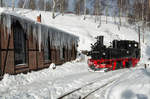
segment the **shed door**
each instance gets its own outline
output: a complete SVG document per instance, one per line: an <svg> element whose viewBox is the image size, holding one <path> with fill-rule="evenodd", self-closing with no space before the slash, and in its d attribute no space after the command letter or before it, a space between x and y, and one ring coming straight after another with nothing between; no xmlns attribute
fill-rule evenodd
<svg viewBox="0 0 150 99"><path fill-rule="evenodd" d="M14 45L15 59L15 65L26 64L26 35L20 23L18 21L15 23L14 30Z"/></svg>

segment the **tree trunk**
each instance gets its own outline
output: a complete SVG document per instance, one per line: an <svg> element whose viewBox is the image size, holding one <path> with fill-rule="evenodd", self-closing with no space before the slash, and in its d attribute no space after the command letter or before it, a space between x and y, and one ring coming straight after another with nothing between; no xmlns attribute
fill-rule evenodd
<svg viewBox="0 0 150 99"><path fill-rule="evenodd" d="M46 0L44 0L44 11L46 11Z"/></svg>
<svg viewBox="0 0 150 99"><path fill-rule="evenodd" d="M143 34L143 44L145 40L145 36L144 33L145 35L144 25L142 26Z"/></svg>
<svg viewBox="0 0 150 99"><path fill-rule="evenodd" d="M56 4L56 0L53 0L53 5L52 16L53 20L55 17L55 10Z"/></svg>
<svg viewBox="0 0 150 99"><path fill-rule="evenodd" d="M98 17L100 17L99 22L99 26L98 24L97 28L101 27L102 22L101 19L101 15Z"/></svg>
<svg viewBox="0 0 150 99"><path fill-rule="evenodd" d="M25 0L23 6L23 8L24 10L27 0Z"/></svg>
<svg viewBox="0 0 150 99"><path fill-rule="evenodd" d="M138 26L138 30L139 36L139 48L141 48L141 41L140 38L141 40L140 33L141 35L140 30L140 26Z"/></svg>
<svg viewBox="0 0 150 99"><path fill-rule="evenodd" d="M86 0L84 0L84 21L86 18Z"/></svg>
<svg viewBox="0 0 150 99"><path fill-rule="evenodd" d="M59 1L59 6L60 10L59 8L61 14L62 14L63 17L64 11L64 6L63 8L64 4L64 0L60 0L62 1Z"/></svg>
<svg viewBox="0 0 150 99"><path fill-rule="evenodd" d="M119 6L120 4L119 13L119 21L118 30L120 30L121 22L122 10L122 0L121 0Z"/></svg>
<svg viewBox="0 0 150 99"><path fill-rule="evenodd" d="M14 12L14 5L15 7L14 3L15 5L15 0L12 0L12 9Z"/></svg>
<svg viewBox="0 0 150 99"><path fill-rule="evenodd" d="M116 16L114 14L114 22L116 25Z"/></svg>
<svg viewBox="0 0 150 99"><path fill-rule="evenodd" d="M0 0L0 6L3 7L3 0Z"/></svg>
<svg viewBox="0 0 150 99"><path fill-rule="evenodd" d="M149 9L150 7L150 0L148 0L149 2L148 6L149 4Z"/></svg>
<svg viewBox="0 0 150 99"><path fill-rule="evenodd" d="M107 25L107 21L108 11L108 7L106 7L106 23Z"/></svg>

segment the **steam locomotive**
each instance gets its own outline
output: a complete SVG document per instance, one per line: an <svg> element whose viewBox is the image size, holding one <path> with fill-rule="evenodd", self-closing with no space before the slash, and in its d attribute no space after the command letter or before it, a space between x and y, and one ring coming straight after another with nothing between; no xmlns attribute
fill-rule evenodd
<svg viewBox="0 0 150 99"><path fill-rule="evenodd" d="M103 69L110 70L114 70L124 68L135 67L138 62L139 62L140 58L140 48L139 43L135 41L125 40L113 40L111 46L107 47L103 44L103 36L98 36L97 38L96 36L97 42L93 45L92 43L91 46L91 51L88 52L88 56L90 56L90 59L88 59L88 64L89 68L90 68L95 71Z"/></svg>

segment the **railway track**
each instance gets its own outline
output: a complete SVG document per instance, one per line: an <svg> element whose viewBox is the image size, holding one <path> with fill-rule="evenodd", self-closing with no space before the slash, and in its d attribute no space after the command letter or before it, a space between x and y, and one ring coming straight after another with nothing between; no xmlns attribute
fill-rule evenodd
<svg viewBox="0 0 150 99"><path fill-rule="evenodd" d="M102 77L99 77L95 79L95 80L84 85L70 91L65 93L60 96L57 97L57 99L86 99L91 96L92 96L95 92L100 91L106 90L104 89L110 86L115 83L115 82L120 80L120 76L122 79L124 76L128 76L130 75L129 71L131 70L129 70L125 72L124 71L121 73L116 74L111 77L106 79L102 79Z"/></svg>
<svg viewBox="0 0 150 99"><path fill-rule="evenodd" d="M92 91L88 93L88 94L83 96L83 97L80 98L83 99L89 98L87 97L99 90L111 84L116 81L116 80L117 79L113 80L98 87Z"/></svg>
<svg viewBox="0 0 150 99"><path fill-rule="evenodd" d="M64 94L57 98L58 99L69 99L73 97L75 97L77 99L85 99L92 94L97 91L106 86L111 84L117 80L117 78L114 79L107 82L107 83L101 84L98 86L96 86L96 88L92 87L96 85L94 84L100 83L100 80L94 81L84 85L85 86L82 86L69 92ZM89 90L91 91L87 92L85 91L87 87L88 90L88 87L93 88ZM82 93L83 92L85 93Z"/></svg>

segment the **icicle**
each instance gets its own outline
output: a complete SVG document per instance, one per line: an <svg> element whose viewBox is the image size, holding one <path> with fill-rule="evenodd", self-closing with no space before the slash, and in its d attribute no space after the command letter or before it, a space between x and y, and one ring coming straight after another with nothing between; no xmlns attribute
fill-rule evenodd
<svg viewBox="0 0 150 99"><path fill-rule="evenodd" d="M31 27L29 22L27 25L27 31L28 37L30 35Z"/></svg>
<svg viewBox="0 0 150 99"><path fill-rule="evenodd" d="M39 50L41 53L41 25L38 25L38 38Z"/></svg>
<svg viewBox="0 0 150 99"><path fill-rule="evenodd" d="M36 26L37 25L33 26L33 38L34 36L33 40L35 38L36 41L37 39L37 35L36 30Z"/></svg>
<svg viewBox="0 0 150 99"><path fill-rule="evenodd" d="M6 18L8 19L6 19L7 23L6 22L7 31L8 35L10 35L11 31L11 16L7 14Z"/></svg>
<svg viewBox="0 0 150 99"><path fill-rule="evenodd" d="M49 33L48 28L44 27L43 26L42 33L42 37L41 35L42 38L41 39L42 45L46 45L46 44L48 41L48 36L49 38L48 31Z"/></svg>
<svg viewBox="0 0 150 99"><path fill-rule="evenodd" d="M3 18L3 26L4 32L3 30L4 34L4 38L6 38L6 33L5 35L6 31L6 28L5 30L6 26L6 19L4 15Z"/></svg>

